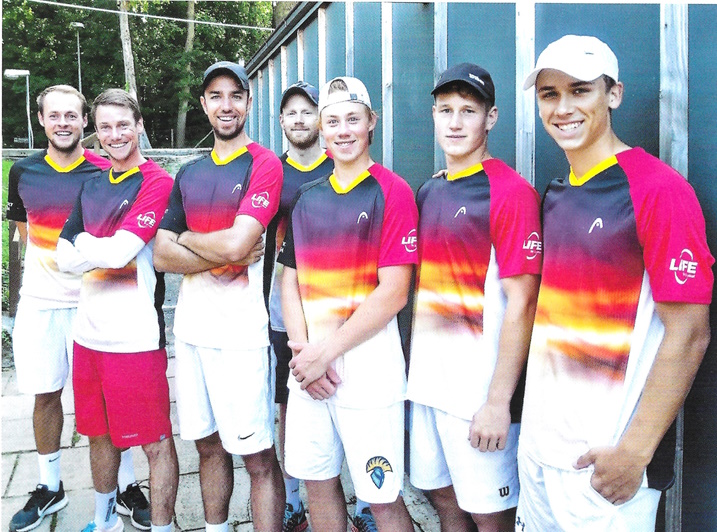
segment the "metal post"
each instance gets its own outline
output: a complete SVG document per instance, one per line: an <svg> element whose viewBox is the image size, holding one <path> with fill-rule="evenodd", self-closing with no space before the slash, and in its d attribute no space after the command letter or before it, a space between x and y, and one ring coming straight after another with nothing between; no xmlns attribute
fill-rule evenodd
<svg viewBox="0 0 717 532"><path fill-rule="evenodd" d="M29 72L26 78L26 111L27 115L28 135L28 145L29 149L33 149L33 144L34 144L32 131L32 127L30 113L30 99L29 76Z"/></svg>
<svg viewBox="0 0 717 532"><path fill-rule="evenodd" d="M80 43L79 32L79 28L80 27L76 28L77 42L77 51L78 73L78 89L81 94L82 92L81 68L81 56Z"/></svg>

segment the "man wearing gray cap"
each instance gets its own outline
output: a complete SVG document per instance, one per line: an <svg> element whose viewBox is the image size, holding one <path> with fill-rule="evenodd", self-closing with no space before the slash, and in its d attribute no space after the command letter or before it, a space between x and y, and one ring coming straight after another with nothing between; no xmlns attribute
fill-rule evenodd
<svg viewBox="0 0 717 532"><path fill-rule="evenodd" d="M660 492L673 482L674 434L670 428L694 378L709 341L708 308L713 287L712 258L707 247L704 218L693 190L679 173L639 148L631 148L618 138L612 128L612 111L618 108L624 95L616 56L607 45L594 37L568 35L550 44L538 57L535 70L526 79L524 89L535 85L539 113L546 131L564 151L571 168L569 175L552 180L543 201L544 266L529 359L519 452L521 490L515 530L611 530L640 531L654 530Z"/></svg>
<svg viewBox="0 0 717 532"><path fill-rule="evenodd" d="M181 438L195 441L200 459L200 477L207 532L225 532L228 528L228 509L234 483L231 453L242 456L251 480L251 505L255 530L281 531L284 496L282 477L273 444L274 423L267 314L263 292L263 233L278 209L282 183L282 167L275 154L251 141L244 128L251 104L248 79L244 67L223 60L205 70L200 101L214 131L214 147L211 154L184 165L177 174L169 205L160 225L154 252L154 263L157 270L184 274L176 310L174 330L175 337L177 405Z"/></svg>

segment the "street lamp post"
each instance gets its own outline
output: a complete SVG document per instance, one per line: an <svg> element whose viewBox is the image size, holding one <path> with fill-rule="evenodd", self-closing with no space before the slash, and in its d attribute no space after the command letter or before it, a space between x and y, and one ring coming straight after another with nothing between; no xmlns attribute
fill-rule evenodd
<svg viewBox="0 0 717 532"><path fill-rule="evenodd" d="M81 94L82 92L81 67L81 54L80 45L79 30L85 27L83 23L79 22L73 22L69 25L76 30L77 42L77 53L78 75L78 89Z"/></svg>
<svg viewBox="0 0 717 532"><path fill-rule="evenodd" d="M28 132L28 148L33 149L33 138L31 121L30 110L30 96L29 83L30 71L22 69L6 69L4 72L4 76L9 79L17 79L22 77L26 77L26 108Z"/></svg>

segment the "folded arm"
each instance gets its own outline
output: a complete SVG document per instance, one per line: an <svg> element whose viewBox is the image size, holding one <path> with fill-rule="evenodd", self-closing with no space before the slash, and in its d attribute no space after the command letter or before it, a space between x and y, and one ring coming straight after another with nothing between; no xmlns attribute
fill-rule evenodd
<svg viewBox="0 0 717 532"><path fill-rule="evenodd" d="M178 236L177 243L187 248L207 261L219 264L235 263L243 260L248 256L265 229L259 221L251 216L241 214L236 217L232 226L226 229L204 233L185 231Z"/></svg>
<svg viewBox="0 0 717 532"><path fill-rule="evenodd" d="M57 263L60 270L75 273L81 273L97 268L118 269L123 267L133 260L145 245L145 241L135 234L125 230L119 230L111 237L96 237L87 232L81 232L74 239L74 244L64 238L59 238L57 246Z"/></svg>

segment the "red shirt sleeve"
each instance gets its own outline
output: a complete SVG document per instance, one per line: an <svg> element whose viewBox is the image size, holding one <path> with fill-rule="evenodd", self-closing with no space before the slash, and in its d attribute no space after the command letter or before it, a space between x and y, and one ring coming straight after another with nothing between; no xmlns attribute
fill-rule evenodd
<svg viewBox="0 0 717 532"><path fill-rule="evenodd" d="M630 181L630 191L635 209L638 237L643 248L643 257L655 301L701 304L710 304L714 280L712 270L714 260L707 245L704 216L693 189L681 175L660 160L649 155L639 148L617 156Z"/></svg>
<svg viewBox="0 0 717 532"><path fill-rule="evenodd" d="M500 278L504 278L524 274L540 274L542 266L542 235L540 219L540 199L536 190L516 172L500 161L494 159L484 162L484 168L490 180L491 200L490 214L491 240L495 248Z"/></svg>
<svg viewBox="0 0 717 532"><path fill-rule="evenodd" d="M281 192L283 181L283 170L280 159L272 152L252 142L247 148L251 153L254 159L250 179L249 187L244 197L240 203L237 215L244 214L251 216L256 219L266 228L278 210L280 203Z"/></svg>
<svg viewBox="0 0 717 532"><path fill-rule="evenodd" d="M158 229L160 221L168 205L169 197L173 184L173 180L170 175L155 163L150 160L139 167L144 180L134 203L118 229L126 230L135 234L148 243L154 237Z"/></svg>
<svg viewBox="0 0 717 532"><path fill-rule="evenodd" d="M417 232L418 212L413 193L410 187L403 179L384 168L374 164L369 170L379 182L384 194L385 205L378 265L379 268L388 266L418 263L417 242Z"/></svg>

